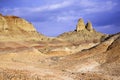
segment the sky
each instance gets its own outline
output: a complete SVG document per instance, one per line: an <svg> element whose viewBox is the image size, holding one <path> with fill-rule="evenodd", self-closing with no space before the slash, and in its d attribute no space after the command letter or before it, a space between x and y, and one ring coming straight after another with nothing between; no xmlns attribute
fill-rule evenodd
<svg viewBox="0 0 120 80"><path fill-rule="evenodd" d="M79 18L83 18L86 24L88 20L91 21L94 28L95 29L100 32L104 33L111 34L115 33L120 32L120 0L0 0L0 13L2 13L4 15L11 15L18 16L25 19L33 24L37 30L39 32L47 36L57 36L62 33L75 30L77 22Z"/></svg>

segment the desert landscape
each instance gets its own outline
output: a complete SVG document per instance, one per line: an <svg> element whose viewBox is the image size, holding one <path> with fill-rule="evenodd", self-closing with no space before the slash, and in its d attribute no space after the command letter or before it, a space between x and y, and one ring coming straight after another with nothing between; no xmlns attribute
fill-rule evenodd
<svg viewBox="0 0 120 80"><path fill-rule="evenodd" d="M1 14L0 15L0 80L120 80L120 33L112 34L104 34L96 31L92 25L93 24L89 21L85 24L83 19L81 18L79 19L75 30L68 32L63 33L60 35L56 37L48 37L40 33L38 33L32 24L24 19L21 18L16 16L5 16Z"/></svg>

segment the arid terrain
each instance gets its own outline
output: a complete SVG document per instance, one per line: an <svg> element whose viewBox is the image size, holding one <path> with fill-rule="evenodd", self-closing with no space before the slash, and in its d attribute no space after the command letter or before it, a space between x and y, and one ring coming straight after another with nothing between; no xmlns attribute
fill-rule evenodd
<svg viewBox="0 0 120 80"><path fill-rule="evenodd" d="M53 38L44 36L43 34L37 32L33 25L25 20L15 16L3 16L1 13L0 18L0 80L120 80L120 33L114 34L113 35L105 34L98 32L92 27L92 23L90 21L85 25L83 20L79 19L77 24L76 29L70 32L66 32L58 36Z"/></svg>

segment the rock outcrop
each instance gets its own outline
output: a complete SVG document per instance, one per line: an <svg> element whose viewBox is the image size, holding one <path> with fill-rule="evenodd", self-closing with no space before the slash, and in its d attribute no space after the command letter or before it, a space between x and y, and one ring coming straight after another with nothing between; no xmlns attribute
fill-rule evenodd
<svg viewBox="0 0 120 80"><path fill-rule="evenodd" d="M75 31L67 32L64 33L59 36L58 37L58 38L66 40L72 42L79 42L77 41L82 42L80 41L84 42L89 41L94 41L92 42L96 41L94 42L99 41L103 38L104 35L104 38L108 36L105 34L103 34L94 30L92 26L92 24L89 20L88 22L85 26L83 19L81 17L78 21L76 28L76 30Z"/></svg>
<svg viewBox="0 0 120 80"><path fill-rule="evenodd" d="M93 32L93 29L92 24L89 20L88 23L86 25L86 29L91 32Z"/></svg>
<svg viewBox="0 0 120 80"><path fill-rule="evenodd" d="M76 27L76 31L78 32L85 29L85 25L83 19L81 17L78 21L78 23Z"/></svg>
<svg viewBox="0 0 120 80"><path fill-rule="evenodd" d="M17 28L19 30L20 29L27 32L30 31L36 31L33 25L25 20L16 16L4 16L0 15L0 30L10 30L14 31L15 30L16 32Z"/></svg>
<svg viewBox="0 0 120 80"><path fill-rule="evenodd" d="M17 40L43 40L48 38L43 35L38 33L32 24L25 20L19 17L15 16L3 16L1 13L0 15L0 41L3 40L1 41L8 40L14 40L12 41Z"/></svg>
<svg viewBox="0 0 120 80"><path fill-rule="evenodd" d="M81 17L78 21L76 28L75 32L76 31L79 32L83 30L87 30L91 32L93 32L93 29L92 24L89 20L85 26L84 21Z"/></svg>
<svg viewBox="0 0 120 80"><path fill-rule="evenodd" d="M0 14L0 31L7 29L8 27L6 19L1 15L3 14Z"/></svg>

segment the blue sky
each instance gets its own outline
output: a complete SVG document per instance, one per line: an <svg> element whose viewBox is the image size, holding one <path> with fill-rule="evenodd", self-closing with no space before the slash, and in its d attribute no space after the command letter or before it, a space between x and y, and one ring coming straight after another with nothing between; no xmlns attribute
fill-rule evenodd
<svg viewBox="0 0 120 80"><path fill-rule="evenodd" d="M33 24L39 32L45 35L50 36L56 36L64 32L71 31L75 29L77 22L79 18L83 18L85 22L85 23L89 20L93 23L93 27L98 31L105 33L110 33L108 34L120 32L120 10L119 6L120 4L120 0L0 0L0 13L2 13L4 15L13 15L21 17L27 20Z"/></svg>

